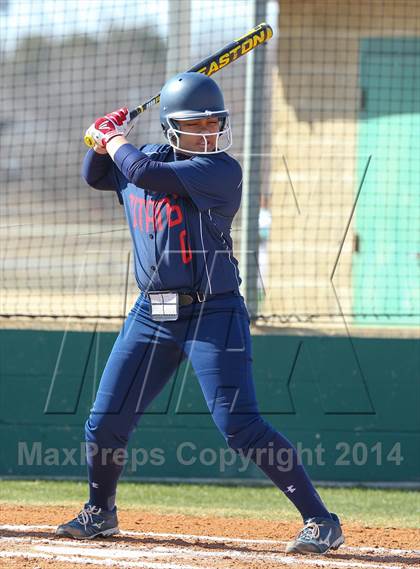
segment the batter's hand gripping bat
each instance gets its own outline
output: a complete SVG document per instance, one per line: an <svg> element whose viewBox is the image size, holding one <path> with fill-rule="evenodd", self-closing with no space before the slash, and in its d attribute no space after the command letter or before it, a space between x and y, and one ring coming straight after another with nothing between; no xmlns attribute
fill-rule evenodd
<svg viewBox="0 0 420 569"><path fill-rule="evenodd" d="M198 72L210 76L252 50L269 40L273 34L272 28L267 23L262 23L257 26L241 37L231 42L215 53L209 56L186 71L190 72ZM133 122L138 116L155 104L158 104L160 100L160 92L146 101L141 105L130 111L129 116L129 123ZM91 136L88 135L83 138L87 146L92 147L96 144Z"/></svg>

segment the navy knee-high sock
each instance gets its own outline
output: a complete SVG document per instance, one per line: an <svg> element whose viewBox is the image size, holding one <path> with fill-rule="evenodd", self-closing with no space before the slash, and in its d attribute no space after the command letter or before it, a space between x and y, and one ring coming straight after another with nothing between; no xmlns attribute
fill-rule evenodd
<svg viewBox="0 0 420 569"><path fill-rule="evenodd" d="M251 458L297 508L302 516L303 520L313 517L322 517L331 518L330 514L312 483L305 469L298 459L297 452L289 440L267 424L268 428L261 439L254 446Z"/></svg>
<svg viewBox="0 0 420 569"><path fill-rule="evenodd" d="M97 506L109 511L113 510L115 505L117 484L124 467L122 457L125 449L118 449L108 452L112 449L106 449L96 448L94 453L88 448L86 453L87 457L88 476L89 484L89 504Z"/></svg>

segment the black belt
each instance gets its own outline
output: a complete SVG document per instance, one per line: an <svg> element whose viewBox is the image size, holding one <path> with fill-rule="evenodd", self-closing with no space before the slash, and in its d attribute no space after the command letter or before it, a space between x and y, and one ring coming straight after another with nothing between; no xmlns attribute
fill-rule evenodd
<svg viewBox="0 0 420 569"><path fill-rule="evenodd" d="M207 294L195 291L187 293L178 293L179 297L179 306L186 306L195 303L202 303L207 300L228 294L235 293L235 291L231 291L227 293L226 292L217 294ZM147 297L147 293L146 294Z"/></svg>
<svg viewBox="0 0 420 569"><path fill-rule="evenodd" d="M208 300L216 298L221 298L232 295L240 296L239 291L230 291L213 294L208 294L192 291L194 292L183 293L179 293L179 302L180 306L190 305L190 304L198 302L198 303L202 303Z"/></svg>
<svg viewBox="0 0 420 569"><path fill-rule="evenodd" d="M217 296L212 294L211 295L207 295L203 293L197 292L192 292L190 293L185 294L183 293L179 293L179 304L180 306L184 306L189 305L196 302L200 303L204 302L210 298Z"/></svg>

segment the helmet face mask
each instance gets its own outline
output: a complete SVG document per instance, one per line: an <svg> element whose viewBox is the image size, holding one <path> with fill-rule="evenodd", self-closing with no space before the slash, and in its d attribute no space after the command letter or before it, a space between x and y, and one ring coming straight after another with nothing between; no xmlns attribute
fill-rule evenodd
<svg viewBox="0 0 420 569"><path fill-rule="evenodd" d="M230 148L232 144L232 135L228 111L222 116L218 116L219 130L215 132L193 132L182 130L182 124L183 120L201 119L206 117L192 116L187 117L171 116L167 116L167 126L164 130L169 143L174 149L186 154L211 154L224 152ZM181 136L186 137L201 137L204 145L204 149L194 150L181 146ZM214 116L219 113L209 114L206 116ZM213 145L213 139L215 139L214 148L210 149Z"/></svg>
<svg viewBox="0 0 420 569"><path fill-rule="evenodd" d="M186 154L207 154L225 152L232 144L232 135L229 117L229 111L225 108L223 94L216 82L210 77L194 72L188 72L177 75L169 80L162 89L160 100L160 121L167 140L174 149ZM198 129L188 127L186 131L182 124L183 121L202 121ZM218 118L218 126L207 121L208 129L203 119ZM195 137L194 145L191 136ZM196 143L201 137L201 142Z"/></svg>

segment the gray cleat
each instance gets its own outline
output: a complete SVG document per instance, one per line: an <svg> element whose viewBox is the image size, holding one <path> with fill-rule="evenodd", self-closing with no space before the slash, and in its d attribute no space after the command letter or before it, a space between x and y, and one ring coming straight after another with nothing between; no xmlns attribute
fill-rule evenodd
<svg viewBox="0 0 420 569"><path fill-rule="evenodd" d="M305 521L305 525L296 537L294 541L289 543L286 548L286 553L294 553L309 554L307 553L324 554L330 549L337 550L344 542L344 538L340 524L339 518L335 514L331 514L331 518L323 518L319 517L311 518Z"/></svg>
<svg viewBox="0 0 420 569"><path fill-rule="evenodd" d="M92 539L99 536L108 536L119 533L118 525L117 512L116 508L110 512L103 510L99 507L88 504L85 504L83 510L79 513L77 517L67 523L59 525L54 535L62 537L69 537L77 539Z"/></svg>

